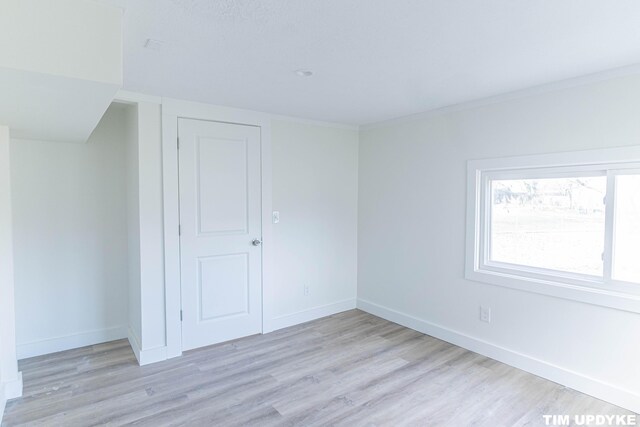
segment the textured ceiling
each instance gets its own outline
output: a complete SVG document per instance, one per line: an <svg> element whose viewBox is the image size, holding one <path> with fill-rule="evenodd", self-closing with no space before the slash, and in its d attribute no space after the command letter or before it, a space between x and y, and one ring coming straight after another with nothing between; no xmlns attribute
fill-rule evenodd
<svg viewBox="0 0 640 427"><path fill-rule="evenodd" d="M365 124L433 109L640 62L640 0L244 0L95 0L125 8L125 88L133 91L347 124ZM144 48L147 38L165 41L159 50ZM296 69L311 69L315 74L308 78L296 76Z"/></svg>

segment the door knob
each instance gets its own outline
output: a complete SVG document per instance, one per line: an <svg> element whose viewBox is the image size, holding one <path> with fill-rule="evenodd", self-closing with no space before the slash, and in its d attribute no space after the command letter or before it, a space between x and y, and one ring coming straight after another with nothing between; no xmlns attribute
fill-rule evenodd
<svg viewBox="0 0 640 427"><path fill-rule="evenodd" d="M252 244L254 246L258 246L262 244L261 240L256 238L257 239L253 239Z"/></svg>

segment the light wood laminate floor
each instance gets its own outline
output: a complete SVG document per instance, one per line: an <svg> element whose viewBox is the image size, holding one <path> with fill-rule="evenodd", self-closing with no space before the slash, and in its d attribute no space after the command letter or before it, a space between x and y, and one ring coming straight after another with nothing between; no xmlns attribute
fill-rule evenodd
<svg viewBox="0 0 640 427"><path fill-rule="evenodd" d="M122 340L20 361L24 382L24 397L8 403L2 426L28 425L63 426L117 425L131 424L157 427L169 425L220 426L248 425L263 426L343 425L348 426L481 426L544 425L542 414L629 414L625 410L466 350L357 310L352 310L305 324L188 352L182 357L139 368L127 342Z"/></svg>

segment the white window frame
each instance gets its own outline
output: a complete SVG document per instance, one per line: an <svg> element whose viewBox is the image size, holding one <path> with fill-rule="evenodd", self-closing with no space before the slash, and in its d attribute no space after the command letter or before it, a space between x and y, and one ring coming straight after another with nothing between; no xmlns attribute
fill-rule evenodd
<svg viewBox="0 0 640 427"><path fill-rule="evenodd" d="M588 303L640 313L640 284L612 280L615 192L615 177L624 174L636 174L640 172L640 146L618 148L492 159L474 160L468 161L467 204L467 232L465 277L469 280ZM555 178L578 175L583 176L607 176L607 195L605 199L605 231L603 269L603 277L499 262L489 260L491 192L489 187L491 180L500 179Z"/></svg>

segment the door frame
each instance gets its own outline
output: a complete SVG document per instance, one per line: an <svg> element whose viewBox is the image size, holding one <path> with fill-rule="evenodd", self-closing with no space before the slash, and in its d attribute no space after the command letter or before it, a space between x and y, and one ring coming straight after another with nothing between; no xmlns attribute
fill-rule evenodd
<svg viewBox="0 0 640 427"><path fill-rule="evenodd" d="M177 144L178 134L178 119L191 119L212 121L243 125L258 126L261 130L261 189L262 255L262 333L270 332L272 328L269 321L272 317L270 312L272 291L271 253L272 231L271 217L272 207L272 158L271 135L271 116L264 113L167 98L162 98L162 156L164 231L165 314L166 324L166 341L167 359L182 355L182 332L180 316L181 304L180 251L180 241L178 233L179 219L179 177Z"/></svg>

